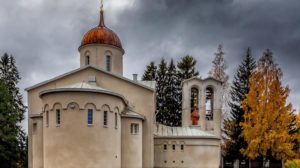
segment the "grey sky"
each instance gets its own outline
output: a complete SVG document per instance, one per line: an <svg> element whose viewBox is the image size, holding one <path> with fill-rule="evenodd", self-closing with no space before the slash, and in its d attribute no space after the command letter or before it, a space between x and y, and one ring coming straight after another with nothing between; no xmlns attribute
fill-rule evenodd
<svg viewBox="0 0 300 168"><path fill-rule="evenodd" d="M168 60L172 58L176 61L182 56L189 54L193 55L198 61L197 67L201 76L206 76L211 66L213 55L219 43L224 45L225 57L229 67L228 72L232 80L233 74L244 55L247 47L251 47L254 58L260 57L265 49L269 48L273 51L276 61L284 72L284 84L289 85L291 92L289 100L293 103L294 108L300 109L300 70L299 66L300 58L300 0L294 0L187 0L104 0L105 18L106 25L118 34L125 50L124 63L124 75L130 79L133 73L137 73L141 76L146 64L153 60L157 62L163 57ZM80 0L11 0L7 1L1 0L0 11L0 54L7 52L15 56L22 78L20 85L22 89L79 67L79 55L77 50L83 35L91 28L97 25L99 16L99 1L95 0L84 1ZM26 102L26 95L24 91L24 99Z"/></svg>

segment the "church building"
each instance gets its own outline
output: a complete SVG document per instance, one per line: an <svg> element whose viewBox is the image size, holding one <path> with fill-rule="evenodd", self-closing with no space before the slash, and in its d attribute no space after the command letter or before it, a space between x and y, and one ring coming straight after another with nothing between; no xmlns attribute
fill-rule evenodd
<svg viewBox="0 0 300 168"><path fill-rule="evenodd" d="M216 168L220 167L221 147L221 129L222 83L212 78L203 79L196 77L186 80L182 84L183 93L182 98L182 127L171 127L156 123L155 116L155 81L140 81L123 77L123 56L125 52L119 37L105 25L103 12L101 8L99 25L87 32L83 37L78 50L80 54L80 67L74 70L27 88L28 100L29 168L175 168ZM129 55L126 59L130 59Z"/></svg>

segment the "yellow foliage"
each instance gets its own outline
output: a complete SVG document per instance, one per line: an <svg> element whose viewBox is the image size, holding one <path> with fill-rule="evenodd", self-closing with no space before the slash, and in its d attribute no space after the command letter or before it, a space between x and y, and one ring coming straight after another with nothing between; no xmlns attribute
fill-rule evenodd
<svg viewBox="0 0 300 168"><path fill-rule="evenodd" d="M245 120L241 125L243 129L243 135L248 144L247 148L240 151L251 159L254 159L259 156L267 157L267 152L271 152L272 156L278 159L286 160L295 156L295 152L292 150L294 146L293 141L294 137L289 134L289 125L292 121L292 117L291 113L292 109L292 105L286 103L289 94L289 90L287 87L283 87L280 80L282 76L280 69L272 61L264 59L260 63L257 70L250 76L250 90L242 104L245 114L244 116Z"/></svg>
<svg viewBox="0 0 300 168"><path fill-rule="evenodd" d="M296 159L292 160L288 160L284 165L284 168L300 168L300 159Z"/></svg>

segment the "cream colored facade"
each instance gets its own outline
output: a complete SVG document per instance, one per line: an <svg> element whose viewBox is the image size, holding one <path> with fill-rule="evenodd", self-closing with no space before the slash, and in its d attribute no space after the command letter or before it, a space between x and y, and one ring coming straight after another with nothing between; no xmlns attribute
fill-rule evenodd
<svg viewBox="0 0 300 168"><path fill-rule="evenodd" d="M220 167L221 153L221 117L222 97L223 87L221 82L212 78L202 79L198 77L193 77L193 78L186 80L182 83L182 127L170 127L158 124L154 125L154 162L155 168L216 168ZM195 96L197 99L197 108L200 116L197 125L192 125L191 112L193 109L194 105L191 105L191 101L195 101ZM196 89L196 94L192 95L193 89ZM210 91L209 97L207 90Z"/></svg>
<svg viewBox="0 0 300 168"><path fill-rule="evenodd" d="M87 65L91 65L97 67L102 68L100 69L106 70L106 56L110 56L111 58L111 72L118 75L122 76L123 74L123 58L124 50L117 47L105 44L89 44L79 48L80 56L80 67L83 67ZM89 64L87 62L87 57L89 57Z"/></svg>
<svg viewBox="0 0 300 168"><path fill-rule="evenodd" d="M79 47L80 59L80 68L25 89L28 93L28 121L29 153L29 168L97 168L101 167L110 168L160 168L164 167L213 168L219 167L220 157L220 142L221 88L221 83L213 79L205 79L193 78L183 82L183 100L182 127L169 127L155 123L155 83L150 81L140 81L123 78L123 56L124 52L118 40L115 46L105 43L85 44ZM191 126L190 91L195 86L198 90L200 120L197 125ZM213 120L205 120L205 90L208 86L213 88L214 94ZM94 40L94 37L88 37L85 41ZM94 31L100 31L104 27L99 27ZM104 38L104 42L110 41Z"/></svg>

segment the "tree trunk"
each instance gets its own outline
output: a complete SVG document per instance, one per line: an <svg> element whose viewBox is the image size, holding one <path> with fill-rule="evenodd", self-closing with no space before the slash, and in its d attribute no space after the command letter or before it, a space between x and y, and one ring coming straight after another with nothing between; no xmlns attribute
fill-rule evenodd
<svg viewBox="0 0 300 168"><path fill-rule="evenodd" d="M267 160L265 156L263 159L263 168L267 168L267 164L266 166L267 163Z"/></svg>
<svg viewBox="0 0 300 168"><path fill-rule="evenodd" d="M239 168L239 159L235 160L234 161L234 168Z"/></svg>

